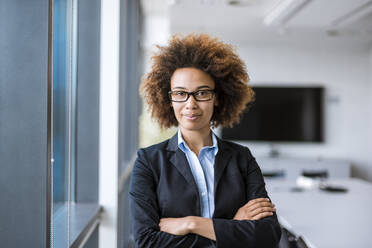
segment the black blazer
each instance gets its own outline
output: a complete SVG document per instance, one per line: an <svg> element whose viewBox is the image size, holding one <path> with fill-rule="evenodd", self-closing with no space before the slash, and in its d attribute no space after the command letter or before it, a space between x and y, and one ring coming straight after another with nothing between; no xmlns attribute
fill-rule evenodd
<svg viewBox="0 0 372 248"><path fill-rule="evenodd" d="M232 220L238 209L253 198L268 197L265 188L265 184L260 169L248 148L234 143L218 139L218 152L215 159L215 211L212 219L216 238L216 242L210 240L195 234L190 234L183 236L178 236L159 231L159 218L169 217L202 216L198 190L184 153L178 149L177 134L170 139L163 142L138 151L138 157L135 162L131 177L130 190L130 211L133 231L136 247L151 247L156 248L173 247L208 247L214 243L216 247L221 248L276 247L280 240L281 232L276 214L256 221L242 220L244 221Z"/></svg>

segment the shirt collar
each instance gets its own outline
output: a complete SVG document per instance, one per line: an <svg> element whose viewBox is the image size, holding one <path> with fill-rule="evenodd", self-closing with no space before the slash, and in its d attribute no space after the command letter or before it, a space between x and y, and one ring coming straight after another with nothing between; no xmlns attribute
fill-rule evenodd
<svg viewBox="0 0 372 248"><path fill-rule="evenodd" d="M186 150L191 151L187 144L184 140L181 133L180 129L179 128L177 133L178 137L178 146L184 153ZM217 139L215 134L211 131L212 139L212 146L206 146L202 148L206 149L210 148L214 150L214 155L216 155L218 151L218 144Z"/></svg>

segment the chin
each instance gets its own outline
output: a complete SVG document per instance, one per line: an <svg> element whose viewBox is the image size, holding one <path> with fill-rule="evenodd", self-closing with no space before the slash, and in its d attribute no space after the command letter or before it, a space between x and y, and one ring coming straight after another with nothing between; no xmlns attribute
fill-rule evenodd
<svg viewBox="0 0 372 248"><path fill-rule="evenodd" d="M208 129L210 128L209 124L207 125L202 125L199 123L184 123L180 125L183 129L191 131L200 131L204 129Z"/></svg>

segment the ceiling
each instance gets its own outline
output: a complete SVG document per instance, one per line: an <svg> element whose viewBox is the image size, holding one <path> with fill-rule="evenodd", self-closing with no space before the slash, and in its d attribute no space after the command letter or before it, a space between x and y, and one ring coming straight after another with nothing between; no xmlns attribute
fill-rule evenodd
<svg viewBox="0 0 372 248"><path fill-rule="evenodd" d="M206 32L220 36L239 44L252 43L292 42L311 45L317 43L340 44L346 44L354 46L372 47L372 0L142 0L145 16L164 16L169 17L170 33ZM276 18L270 20L270 15L277 14Z"/></svg>

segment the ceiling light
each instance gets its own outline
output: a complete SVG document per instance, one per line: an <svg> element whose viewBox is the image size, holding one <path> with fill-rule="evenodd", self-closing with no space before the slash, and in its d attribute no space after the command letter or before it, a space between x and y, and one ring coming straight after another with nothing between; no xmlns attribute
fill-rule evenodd
<svg viewBox="0 0 372 248"><path fill-rule="evenodd" d="M226 0L226 3L231 6L245 6L250 5L256 2L256 0Z"/></svg>
<svg viewBox="0 0 372 248"><path fill-rule="evenodd" d="M264 24L268 26L275 25L284 25L307 4L311 1L309 0L283 0L266 16L264 20Z"/></svg>
<svg viewBox="0 0 372 248"><path fill-rule="evenodd" d="M332 22L332 25L337 26L346 26L362 18L372 12L372 1L369 1L365 3L354 9L348 13L343 16L340 17Z"/></svg>
<svg viewBox="0 0 372 248"><path fill-rule="evenodd" d="M177 0L169 0L167 1L168 5L175 5L179 3L179 1Z"/></svg>

